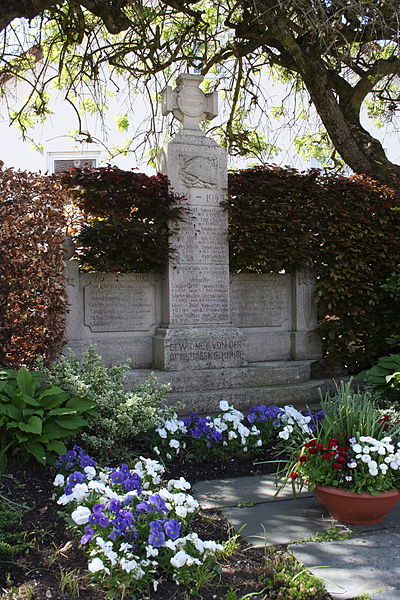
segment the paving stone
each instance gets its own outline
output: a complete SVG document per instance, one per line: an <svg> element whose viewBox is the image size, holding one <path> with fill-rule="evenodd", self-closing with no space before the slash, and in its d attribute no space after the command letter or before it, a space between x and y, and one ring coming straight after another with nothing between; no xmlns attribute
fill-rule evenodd
<svg viewBox="0 0 400 600"><path fill-rule="evenodd" d="M364 593L374 599L387 600L399 600L400 562L400 533L387 530L383 530L363 534L356 538L341 541L323 542L312 542L291 546L290 549L294 556L313 572L317 576L323 579L329 593L336 599L346 600Z"/></svg>
<svg viewBox="0 0 400 600"><path fill-rule="evenodd" d="M251 507L244 506L243 508L229 507L223 510L225 516L235 528L247 541L255 546L262 547L266 545L284 544L299 540L304 540L311 537L320 532L324 532L330 527L337 525L348 531L347 527L336 523L329 516L317 500L312 496L299 498L257 504Z"/></svg>
<svg viewBox="0 0 400 600"><path fill-rule="evenodd" d="M294 499L291 486L286 486L280 493L278 497L274 496L277 490L274 476L264 476L244 477L235 479L209 480L199 482L193 485L192 489L192 493L199 502L203 508L221 508L246 503L260 503L281 501L284 499ZM312 493L306 491L299 493L299 497L305 497L312 496Z"/></svg>

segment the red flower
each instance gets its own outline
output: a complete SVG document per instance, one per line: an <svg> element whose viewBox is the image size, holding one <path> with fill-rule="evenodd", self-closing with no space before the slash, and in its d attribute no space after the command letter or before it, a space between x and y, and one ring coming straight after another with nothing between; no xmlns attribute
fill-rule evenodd
<svg viewBox="0 0 400 600"><path fill-rule="evenodd" d="M306 448L310 448L315 446L317 443L317 441L316 440L312 440L308 442L305 445Z"/></svg>
<svg viewBox="0 0 400 600"><path fill-rule="evenodd" d="M290 478L293 480L297 478L298 476L299 475L295 472L291 472L293 473L290 473Z"/></svg>
<svg viewBox="0 0 400 600"><path fill-rule="evenodd" d="M301 463L305 463L307 461L307 457L305 455L301 455L303 456L300 456L299 461Z"/></svg>
<svg viewBox="0 0 400 600"><path fill-rule="evenodd" d="M336 456L336 452L334 451L330 451L329 454L329 456L333 457Z"/></svg>
<svg viewBox="0 0 400 600"><path fill-rule="evenodd" d="M337 449L338 452L341 453L346 453L349 449L349 447L347 446L339 446Z"/></svg>
<svg viewBox="0 0 400 600"><path fill-rule="evenodd" d="M344 465L338 462L332 464L332 468L336 470L342 470L343 466Z"/></svg>
<svg viewBox="0 0 400 600"><path fill-rule="evenodd" d="M322 454L321 458L325 460L330 460L331 458L330 454L325 454L327 453L323 454Z"/></svg>
<svg viewBox="0 0 400 600"><path fill-rule="evenodd" d="M309 450L309 454L313 454L314 455L318 454L318 449L316 448L310 448Z"/></svg>
<svg viewBox="0 0 400 600"><path fill-rule="evenodd" d="M347 461L346 457L340 456L336 458L337 463L339 463L343 464Z"/></svg>

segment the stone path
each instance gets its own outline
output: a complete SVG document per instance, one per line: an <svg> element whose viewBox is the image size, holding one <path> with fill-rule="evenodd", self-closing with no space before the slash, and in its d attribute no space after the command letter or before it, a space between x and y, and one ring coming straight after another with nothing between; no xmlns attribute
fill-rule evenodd
<svg viewBox="0 0 400 600"><path fill-rule="evenodd" d="M328 591L336 599L349 600L361 594L367 594L371 600L400 600L400 504L381 523L371 526L353 526L340 524L333 520L311 493L303 492L294 497L290 486L274 497L276 491L273 476L260 476L199 482L193 486L193 493L203 508L221 508L227 519L248 542L259 547L278 544L288 544L288 550L317 576L323 580ZM332 526L336 537L323 541L315 541L316 534L325 534L332 537ZM343 535L344 539L336 539Z"/></svg>

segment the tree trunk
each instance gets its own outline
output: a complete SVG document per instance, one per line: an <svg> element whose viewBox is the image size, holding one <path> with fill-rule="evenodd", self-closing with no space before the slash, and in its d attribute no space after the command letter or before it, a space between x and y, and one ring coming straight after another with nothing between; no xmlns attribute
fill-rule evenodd
<svg viewBox="0 0 400 600"><path fill-rule="evenodd" d="M388 184L393 183L392 176L393 170L400 168L388 160L381 143L367 132L361 125L358 114L353 109L349 98L337 99L333 92L325 68L317 58L312 63L311 68L301 74L303 80L318 113L329 135L336 150L350 168L357 173L367 175L377 180Z"/></svg>

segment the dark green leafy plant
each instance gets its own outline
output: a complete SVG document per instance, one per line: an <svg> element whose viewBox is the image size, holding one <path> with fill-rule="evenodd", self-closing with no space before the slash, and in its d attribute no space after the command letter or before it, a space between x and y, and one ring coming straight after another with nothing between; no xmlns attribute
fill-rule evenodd
<svg viewBox="0 0 400 600"><path fill-rule="evenodd" d="M133 436L137 436L155 427L160 418L162 405L166 394L170 388L166 385L158 385L156 378L152 375L139 387L131 391L126 391L124 377L130 366L129 361L123 364L111 367L106 367L101 356L97 353L95 346L90 346L80 361L72 350L51 365L50 369L46 368L41 360L37 360L37 368L41 370L46 380L59 385L73 395L84 396L91 399L96 408L96 416L88 418L88 426L81 435L82 443L97 459L108 460L128 460L132 453L131 447Z"/></svg>
<svg viewBox="0 0 400 600"><path fill-rule="evenodd" d="M390 354L390 355L379 358L376 365L370 369L359 374L358 378L363 379L365 378L372 386L375 391L379 393L384 393L390 390L400 390L400 354Z"/></svg>
<svg viewBox="0 0 400 600"><path fill-rule="evenodd" d="M19 455L23 461L27 461L31 455L40 463L44 464L52 462L51 453L59 454L67 451L66 447L62 441L76 435L87 422L81 415L85 414L94 414L93 407L94 403L87 398L74 396L55 385L45 385L43 376L36 372L30 372L24 368L17 370L0 370L0 473L6 469L8 455Z"/></svg>

